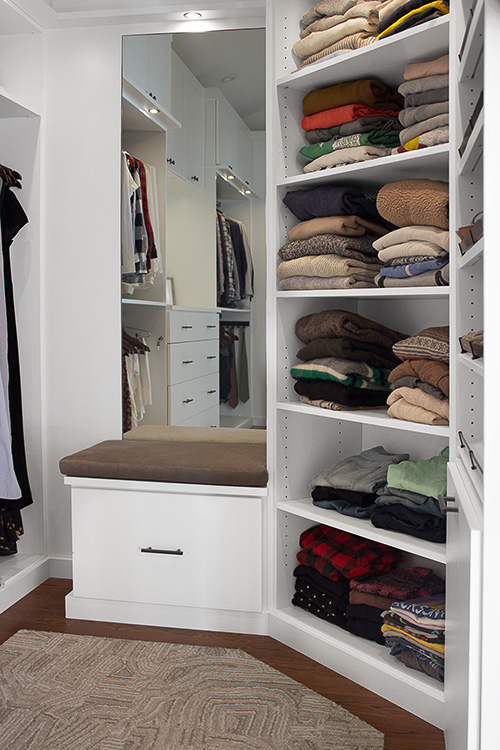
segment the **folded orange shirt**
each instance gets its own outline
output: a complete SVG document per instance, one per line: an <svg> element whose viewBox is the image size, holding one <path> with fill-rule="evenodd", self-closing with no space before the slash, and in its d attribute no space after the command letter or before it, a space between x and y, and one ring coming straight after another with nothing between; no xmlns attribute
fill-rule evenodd
<svg viewBox="0 0 500 750"><path fill-rule="evenodd" d="M398 114L399 110L396 104L391 110L390 108L383 110L359 104L350 104L329 109L304 117L301 124L304 130L308 130L328 128L358 119L364 117L394 117Z"/></svg>

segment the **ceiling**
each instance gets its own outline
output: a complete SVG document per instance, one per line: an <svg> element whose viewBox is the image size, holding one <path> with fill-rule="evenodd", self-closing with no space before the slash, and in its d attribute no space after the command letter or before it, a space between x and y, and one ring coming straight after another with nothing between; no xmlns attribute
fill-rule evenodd
<svg viewBox="0 0 500 750"><path fill-rule="evenodd" d="M204 87L217 87L223 94L251 130L265 130L265 29L247 29L249 30L217 31L201 33L179 33L173 35L173 49ZM232 77L231 81L222 81L227 77Z"/></svg>

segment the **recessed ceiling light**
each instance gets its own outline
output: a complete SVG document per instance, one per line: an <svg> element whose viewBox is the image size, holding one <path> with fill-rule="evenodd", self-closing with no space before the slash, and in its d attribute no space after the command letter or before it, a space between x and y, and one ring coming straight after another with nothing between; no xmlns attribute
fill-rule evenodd
<svg viewBox="0 0 500 750"><path fill-rule="evenodd" d="M246 193L244 194L251 194L252 191L248 189L247 188L244 192Z"/></svg>
<svg viewBox="0 0 500 750"><path fill-rule="evenodd" d="M184 13L184 18L188 20L197 20L202 18L202 14L198 12L191 11L189 12Z"/></svg>
<svg viewBox="0 0 500 750"><path fill-rule="evenodd" d="M234 175L229 174L228 176L227 174L227 179L229 180L233 180L235 179Z"/></svg>
<svg viewBox="0 0 500 750"><path fill-rule="evenodd" d="M154 114L158 114L159 112L160 111L156 108L149 108L148 111L149 113Z"/></svg>
<svg viewBox="0 0 500 750"><path fill-rule="evenodd" d="M234 75L229 75L220 80L222 81L220 82L229 82L235 80L236 76Z"/></svg>

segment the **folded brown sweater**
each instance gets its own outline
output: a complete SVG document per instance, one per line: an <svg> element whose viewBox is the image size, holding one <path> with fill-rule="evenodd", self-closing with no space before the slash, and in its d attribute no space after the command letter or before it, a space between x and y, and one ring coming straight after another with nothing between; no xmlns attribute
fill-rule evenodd
<svg viewBox="0 0 500 750"><path fill-rule="evenodd" d="M359 0L321 0L303 15L301 19L302 24L306 27L314 21L323 17L338 15L342 15L349 9L358 3Z"/></svg>
<svg viewBox="0 0 500 750"><path fill-rule="evenodd" d="M367 105L375 109L386 109L389 102L396 103L400 109L404 103L404 99L397 91L374 79L367 78L341 83L325 88L313 90L305 96L302 103L304 116L311 115L332 108L355 103Z"/></svg>
<svg viewBox="0 0 500 750"><path fill-rule="evenodd" d="M424 225L447 229L449 225L449 187L447 182L420 178L395 181L384 185L380 190L377 196L377 208L382 217L399 227L414 225Z"/></svg>
<svg viewBox="0 0 500 750"><path fill-rule="evenodd" d="M431 359L445 362L449 362L449 326L440 326L427 328L414 335L396 343L393 347L393 351L401 360L416 359Z"/></svg>
<svg viewBox="0 0 500 750"><path fill-rule="evenodd" d="M389 382L394 383L399 379L406 376L413 376L424 382L432 385L442 391L447 396L449 396L449 365L444 362L427 359L412 359L403 362L391 371L389 378Z"/></svg>
<svg viewBox="0 0 500 750"><path fill-rule="evenodd" d="M376 236L370 232L363 236L353 237L345 237L340 235L328 234L320 235L304 240L299 240L288 243L279 249L278 254L281 259L285 261L307 256L330 254L356 259L360 261L366 261L368 256L376 256L377 254L372 244Z"/></svg>
<svg viewBox="0 0 500 750"><path fill-rule="evenodd" d="M298 339L306 344L318 338L335 337L341 337L378 344L384 347L388 347L407 337L403 334L386 327L381 324L349 311L335 309L314 313L302 317L296 322L295 332Z"/></svg>

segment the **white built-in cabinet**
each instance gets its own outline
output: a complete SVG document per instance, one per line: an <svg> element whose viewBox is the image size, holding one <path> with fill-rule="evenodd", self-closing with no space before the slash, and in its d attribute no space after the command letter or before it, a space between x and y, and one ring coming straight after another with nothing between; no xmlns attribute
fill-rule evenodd
<svg viewBox="0 0 500 750"><path fill-rule="evenodd" d="M152 103L158 104L167 111L171 109L171 77L165 72L169 70L171 63L171 44L167 41L172 37L162 34L128 36L124 38L123 73L125 78L135 83L150 98Z"/></svg>
<svg viewBox="0 0 500 750"><path fill-rule="evenodd" d="M268 434L274 508L270 511L276 540L271 589L270 634L446 731L449 750L478 749L482 499L480 470L471 463L467 448L460 448L459 430L470 445L482 440L482 360L473 362L457 352L457 336L482 328L482 246L460 261L455 231L482 209L482 124L477 127L463 163L455 153L482 87L480 58L482 53L481 2L453 4L451 15L428 22L360 50L324 60L297 71L291 47L298 38L300 17L312 6L310 0L275 0L268 15L270 38L270 66L268 154ZM288 190L330 183L353 185L372 195L389 182L414 176L450 181L451 287L279 292L276 278L277 251L287 240L288 230L298 222L281 201ZM291 605L300 532L320 522L403 550L406 565L428 566L447 579L446 686L423 674L403 666L381 646L352 635ZM350 310L412 335L430 325L450 325L451 361L451 426L435 427L392 419L383 410L332 412L300 403L289 373L301 344L295 336L295 322L304 314L335 308ZM451 36L450 91L452 119L450 144L304 175L295 159L303 141L301 100L308 91L359 78L372 77L396 88L402 81L406 63L433 59L449 51ZM403 534L375 529L369 521L354 519L314 507L310 498L310 480L321 470L342 458L379 444L391 451L406 451L414 461L430 457L450 444L448 496L448 543L431 543ZM460 64L457 57L470 13L474 13L471 36Z"/></svg>

